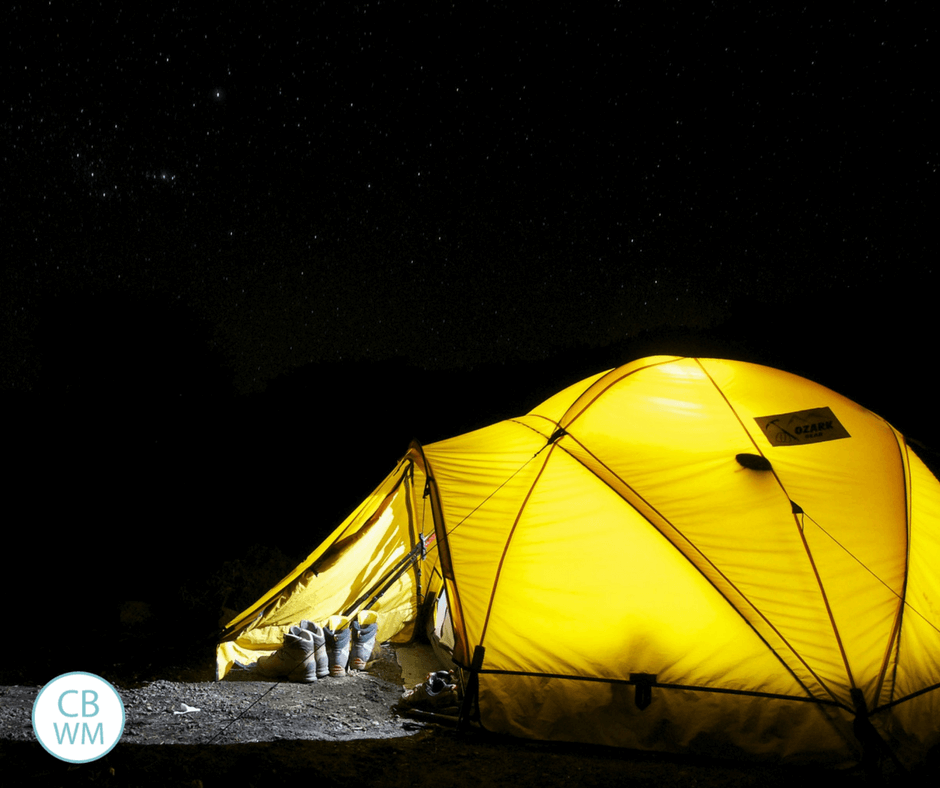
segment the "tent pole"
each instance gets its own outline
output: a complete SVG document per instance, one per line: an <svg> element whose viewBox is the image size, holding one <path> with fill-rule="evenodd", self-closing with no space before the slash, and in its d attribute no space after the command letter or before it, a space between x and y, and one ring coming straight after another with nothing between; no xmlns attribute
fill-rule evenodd
<svg viewBox="0 0 940 788"><path fill-rule="evenodd" d="M458 730L465 730L470 721L471 713L474 708L479 709L478 701L479 675L484 660L485 648L481 645L477 645L474 650L470 670L470 676L465 687L465 691L458 718Z"/></svg>

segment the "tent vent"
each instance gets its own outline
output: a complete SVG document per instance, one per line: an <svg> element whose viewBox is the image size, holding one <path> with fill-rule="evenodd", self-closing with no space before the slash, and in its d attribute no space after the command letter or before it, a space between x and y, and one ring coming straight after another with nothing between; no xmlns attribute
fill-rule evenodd
<svg viewBox="0 0 940 788"><path fill-rule="evenodd" d="M651 689L656 684L657 674L634 673L630 673L630 681L635 684L635 704L640 710L644 710L650 705L652 698Z"/></svg>
<svg viewBox="0 0 940 788"><path fill-rule="evenodd" d="M791 500L791 509L793 514L803 514L804 510L795 502Z"/></svg>
<svg viewBox="0 0 940 788"><path fill-rule="evenodd" d="M759 455L742 453L736 455L737 462L746 469L758 471L769 471L773 470L772 466L768 460L764 457Z"/></svg>
<svg viewBox="0 0 940 788"><path fill-rule="evenodd" d="M551 444L557 441L561 438L568 434L565 429L560 427L550 437L547 444Z"/></svg>

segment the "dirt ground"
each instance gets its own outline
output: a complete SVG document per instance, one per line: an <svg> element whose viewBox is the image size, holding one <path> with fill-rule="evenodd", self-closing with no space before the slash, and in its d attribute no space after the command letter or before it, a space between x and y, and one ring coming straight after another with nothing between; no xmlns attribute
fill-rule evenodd
<svg viewBox="0 0 940 788"><path fill-rule="evenodd" d="M251 672L235 673L217 683L208 669L168 671L167 678L131 682L110 675L125 704L126 723L123 737L114 750L98 761L78 766L59 761L42 749L32 733L31 712L39 685L0 685L0 784L42 786L104 785L109 786L279 786L296 777L320 786L451 786L462 788L509 784L516 787L577 785L682 786L760 786L764 788L822 781L830 788L873 784L861 770L837 771L761 765L644 753L600 747L536 742L501 737L475 730L458 731L448 722L397 714L394 707L402 692L402 674L394 650L385 647L367 671L305 684L262 682ZM937 784L924 776L887 773L884 780L889 785Z"/></svg>

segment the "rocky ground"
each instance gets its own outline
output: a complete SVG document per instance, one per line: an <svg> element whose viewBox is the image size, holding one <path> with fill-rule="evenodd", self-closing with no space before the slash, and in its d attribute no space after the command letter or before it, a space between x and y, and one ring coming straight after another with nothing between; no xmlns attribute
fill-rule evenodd
<svg viewBox="0 0 940 788"><path fill-rule="evenodd" d="M106 676L119 690L125 706L126 723L123 737L114 750L98 761L77 766L52 758L36 741L31 728L31 709L40 686L23 684L0 685L0 784L42 786L102 785L113 786L277 786L295 778L314 780L317 787L338 785L426 786L468 788L491 785L536 786L593 785L668 786L760 786L764 788L824 780L828 788L839 788L872 784L860 770L831 772L632 752L607 748L535 742L499 737L479 731L458 731L446 720L397 714L394 707L402 692L401 672L392 649L385 649L368 671L302 685L261 681L251 673L231 674L225 681L215 682L209 668L165 670L165 677L142 681ZM886 775L888 784L911 784L915 777L894 772ZM917 784L937 784L922 775Z"/></svg>
<svg viewBox="0 0 940 788"><path fill-rule="evenodd" d="M274 683L243 672L216 683L207 670L171 671L171 677L133 683L109 677L122 694L126 716L124 734L117 747L100 760L78 766L58 761L41 748L32 733L31 710L40 686L9 685L0 687L0 775L3 785L207 786L236 784L242 788L279 784L294 778L313 779L317 785L450 786L477 788L482 785L547 786L577 785L700 786L790 786L797 782L825 780L828 786L856 786L870 784L861 771L828 772L631 752L606 748L523 741L494 736L478 731L458 731L446 721L397 714L394 707L402 692L401 675L393 650L387 649L368 671L306 684ZM901 774L888 775L888 783L900 784Z"/></svg>

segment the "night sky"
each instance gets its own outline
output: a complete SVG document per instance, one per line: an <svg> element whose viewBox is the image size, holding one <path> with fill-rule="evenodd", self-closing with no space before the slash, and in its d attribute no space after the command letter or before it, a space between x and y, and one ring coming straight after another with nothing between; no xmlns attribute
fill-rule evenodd
<svg viewBox="0 0 940 788"><path fill-rule="evenodd" d="M194 533L236 555L239 543L269 539L302 555L385 475L413 437L429 442L523 411L580 377L656 351L733 356L805 373L876 410L908 433L930 437L937 281L937 30L926 3L848 5L838 11L709 2L693 9L603 2L561 8L499 3L270 3L112 8L56 1L14 5L3 26L7 53L0 125L3 142L0 374L17 466L13 498L29 500L38 524L94 521L94 530L72 530L70 550L120 542L127 555L156 556L180 578ZM146 586L121 574L122 594L146 594Z"/></svg>

